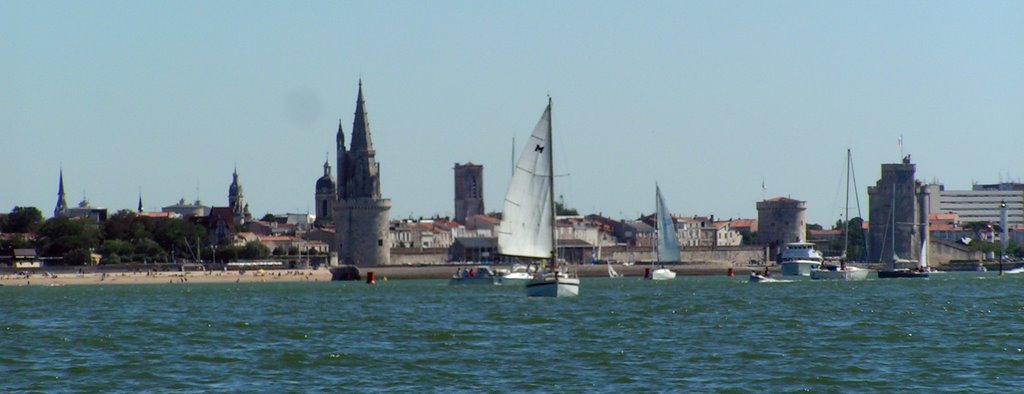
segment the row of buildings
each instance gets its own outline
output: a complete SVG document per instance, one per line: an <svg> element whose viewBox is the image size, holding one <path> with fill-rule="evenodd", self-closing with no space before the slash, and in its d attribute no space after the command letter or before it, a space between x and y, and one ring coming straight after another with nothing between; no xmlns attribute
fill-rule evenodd
<svg viewBox="0 0 1024 394"><path fill-rule="evenodd" d="M253 220L246 203L236 167L225 207L204 206L199 200L188 204L184 199L157 212L144 212L140 195L138 211L142 215L180 217L205 225L210 231L211 244L260 241L269 247L335 253L340 264L371 265L390 265L392 251L451 249L449 260L496 260L496 236L501 214L485 212L483 196L483 166L472 163L454 165L454 218L389 220L391 202L380 193L381 172L373 144L362 85L360 80L349 143L340 121L335 137L337 163L324 162L322 175L316 180L314 190L315 214L283 214L267 222ZM968 230L962 226L970 222L998 222L1002 203L1008 211L1009 228L1024 226L1024 184L975 185L971 191L946 191L941 184L924 184L914 178L915 168L908 156L900 163L882 165L881 178L869 190L869 261L888 261L896 256L916 259L926 222L936 239L960 239L978 236L977 225ZM673 216L679 243L683 248L718 248L760 244L768 248L767 256L776 256L786 243L808 241L805 201L781 197L757 202L758 219L716 220L714 216ZM597 215L562 217L557 222L559 245L580 262L597 256L601 248L623 248L641 251L653 249L656 239L653 214L633 220L618 220ZM76 207L66 205L61 170L59 191L54 216L90 217L98 221L106 220L107 209L93 207L85 200ZM836 230L821 230L810 234L813 240L826 242L837 235Z"/></svg>

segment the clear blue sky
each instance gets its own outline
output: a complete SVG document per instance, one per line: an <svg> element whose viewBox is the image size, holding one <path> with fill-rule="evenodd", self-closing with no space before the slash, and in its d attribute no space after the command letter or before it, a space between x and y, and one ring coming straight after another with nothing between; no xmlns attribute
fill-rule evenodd
<svg viewBox="0 0 1024 394"><path fill-rule="evenodd" d="M134 208L140 188L148 210L199 197L204 203L223 206L235 163L253 214L313 211L313 187L328 151L334 162L333 141L339 118L350 132L357 85L362 76L384 194L393 200L392 218L452 214L452 164L470 161L484 165L486 208L498 211L510 174L512 140L525 141L551 94L556 147L557 192L580 211L631 218L654 209L654 184L659 181L670 208L678 214L714 214L719 217L755 217L763 179L769 196L787 196L807 201L809 222L833 223L841 210L845 148L852 148L865 211L867 186L878 180L880 164L899 160L898 136L918 167L918 179L942 181L950 190L1024 175L1024 1L669 1L665 2L475 1L268 2L262 1L2 1L0 13L0 212L18 205L37 206L49 217L55 204L58 171L63 164L69 205L83 199L110 209Z"/></svg>

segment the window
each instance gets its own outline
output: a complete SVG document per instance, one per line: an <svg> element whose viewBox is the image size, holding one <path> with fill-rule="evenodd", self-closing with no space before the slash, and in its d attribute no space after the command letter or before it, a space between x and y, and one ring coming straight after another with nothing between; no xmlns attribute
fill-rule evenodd
<svg viewBox="0 0 1024 394"><path fill-rule="evenodd" d="M378 239L378 246L383 246L383 239Z"/></svg>

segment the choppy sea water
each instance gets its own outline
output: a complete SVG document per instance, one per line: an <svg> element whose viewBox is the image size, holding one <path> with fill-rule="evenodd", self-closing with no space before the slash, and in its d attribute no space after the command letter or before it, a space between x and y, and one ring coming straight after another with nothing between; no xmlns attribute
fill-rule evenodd
<svg viewBox="0 0 1024 394"><path fill-rule="evenodd" d="M544 392L707 391L755 392L806 391L928 392L937 391L1012 392L1024 388L1024 275L999 278L993 273L947 273L924 280L891 279L856 282L799 281L784 283L747 284L744 277L680 277L672 281L652 282L635 279L583 279L579 298L527 299L519 287L451 287L439 280L388 281L373 286L353 282L311 283L187 284L40 287L0 287L0 392L49 391L262 391Z"/></svg>

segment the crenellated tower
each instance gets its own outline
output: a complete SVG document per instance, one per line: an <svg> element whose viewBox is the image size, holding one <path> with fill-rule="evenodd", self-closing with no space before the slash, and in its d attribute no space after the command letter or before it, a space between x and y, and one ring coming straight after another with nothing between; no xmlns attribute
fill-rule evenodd
<svg viewBox="0 0 1024 394"><path fill-rule="evenodd" d="M386 265L390 263L389 220L390 199L381 198L379 165L376 161L362 88L360 80L352 130L351 144L346 150L343 131L340 125L337 133L338 181L337 187L338 198L334 214L336 237L335 245L339 254L339 261L344 264L363 265Z"/></svg>

